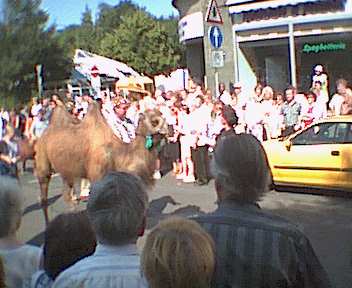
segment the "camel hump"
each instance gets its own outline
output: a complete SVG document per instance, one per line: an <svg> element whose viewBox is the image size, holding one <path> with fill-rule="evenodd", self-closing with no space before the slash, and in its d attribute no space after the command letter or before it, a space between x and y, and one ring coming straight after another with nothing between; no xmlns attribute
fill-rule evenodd
<svg viewBox="0 0 352 288"><path fill-rule="evenodd" d="M94 102L90 104L89 105L87 113L84 118L84 121L87 122L91 121L92 119L94 120L98 120L98 121L103 119L103 118L99 104L95 102Z"/></svg>
<svg viewBox="0 0 352 288"><path fill-rule="evenodd" d="M105 132L111 130L111 134L113 132L112 131L101 111L100 105L96 102L92 102L94 103L89 104L88 111L83 120L82 123L84 127L89 127L89 128L93 127L98 128L96 127L101 127Z"/></svg>
<svg viewBox="0 0 352 288"><path fill-rule="evenodd" d="M51 127L61 127L72 124L78 124L81 122L70 114L66 109L64 105L59 105L56 107L55 108L51 117L50 124Z"/></svg>

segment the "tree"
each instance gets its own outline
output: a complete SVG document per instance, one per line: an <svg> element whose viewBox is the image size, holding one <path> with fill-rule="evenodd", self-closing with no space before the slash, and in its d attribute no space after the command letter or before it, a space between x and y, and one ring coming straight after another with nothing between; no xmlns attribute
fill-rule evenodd
<svg viewBox="0 0 352 288"><path fill-rule="evenodd" d="M167 18L160 17L158 20L162 26L166 31L168 35L168 39L170 47L172 47L173 51L174 51L174 55L177 59L177 66L180 67L186 67L185 50L185 46L183 45L179 42L178 25L178 18L173 16L170 16Z"/></svg>
<svg viewBox="0 0 352 288"><path fill-rule="evenodd" d="M86 9L82 15L82 22L79 31L79 35L77 40L78 48L89 51L94 52L94 50L97 45L96 40L95 29L94 24L92 18L91 10L86 5Z"/></svg>
<svg viewBox="0 0 352 288"><path fill-rule="evenodd" d="M168 37L168 33L162 25L146 12L142 10L138 10L131 14L127 15L121 17L121 23L113 32L109 33L101 40L99 52L104 56L119 60L126 63L139 71L148 75L152 75L164 72L174 67L176 67L181 57L177 54Z"/></svg>
<svg viewBox="0 0 352 288"><path fill-rule="evenodd" d="M105 3L101 3L98 8L98 17L96 23L96 27L98 35L101 40L106 34L111 33L119 26L122 21L122 16L131 14L141 9L129 0L121 1L116 5L112 6Z"/></svg>
<svg viewBox="0 0 352 288"><path fill-rule="evenodd" d="M26 102L31 95L31 91L36 88L35 64L42 64L44 68L43 78L49 81L54 81L62 80L67 76L67 72L71 69L69 60L63 56L63 51L53 37L55 30L53 27L46 29L45 27L48 17L46 13L40 9L41 0L17 0L19 1L5 0L4 15L0 24L0 94L2 102L10 106L20 103Z"/></svg>

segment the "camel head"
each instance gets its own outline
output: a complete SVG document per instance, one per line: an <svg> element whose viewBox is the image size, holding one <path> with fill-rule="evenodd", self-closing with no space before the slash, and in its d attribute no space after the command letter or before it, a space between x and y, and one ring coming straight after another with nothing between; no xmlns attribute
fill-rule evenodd
<svg viewBox="0 0 352 288"><path fill-rule="evenodd" d="M136 134L142 136L146 138L146 148L150 148L151 146L156 147L168 136L169 132L168 126L160 111L154 109L152 110L148 110L141 114L139 120L139 124L137 129ZM149 145L147 144L149 140Z"/></svg>

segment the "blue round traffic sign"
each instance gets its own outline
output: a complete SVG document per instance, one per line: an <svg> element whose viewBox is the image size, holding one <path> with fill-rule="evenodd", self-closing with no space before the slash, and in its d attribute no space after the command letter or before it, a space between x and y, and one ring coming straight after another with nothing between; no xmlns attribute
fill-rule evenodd
<svg viewBox="0 0 352 288"><path fill-rule="evenodd" d="M209 29L209 40L211 44L214 48L219 48L222 46L224 38L221 30L218 26L211 26Z"/></svg>

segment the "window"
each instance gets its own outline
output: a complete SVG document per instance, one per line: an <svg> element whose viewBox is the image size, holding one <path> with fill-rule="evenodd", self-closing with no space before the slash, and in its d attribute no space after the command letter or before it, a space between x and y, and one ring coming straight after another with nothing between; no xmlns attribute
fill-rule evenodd
<svg viewBox="0 0 352 288"><path fill-rule="evenodd" d="M351 124L343 123L335 123L324 123L315 125L304 131L292 139L292 145L310 145L327 144L331 144L346 143L346 134Z"/></svg>
<svg viewBox="0 0 352 288"><path fill-rule="evenodd" d="M314 127L310 127L310 128L297 135L296 137L292 139L292 144L295 145L304 145L313 144L311 143L310 143L312 138L314 135Z"/></svg>
<svg viewBox="0 0 352 288"><path fill-rule="evenodd" d="M348 143L352 143L352 124L349 124L346 140L345 142Z"/></svg>

